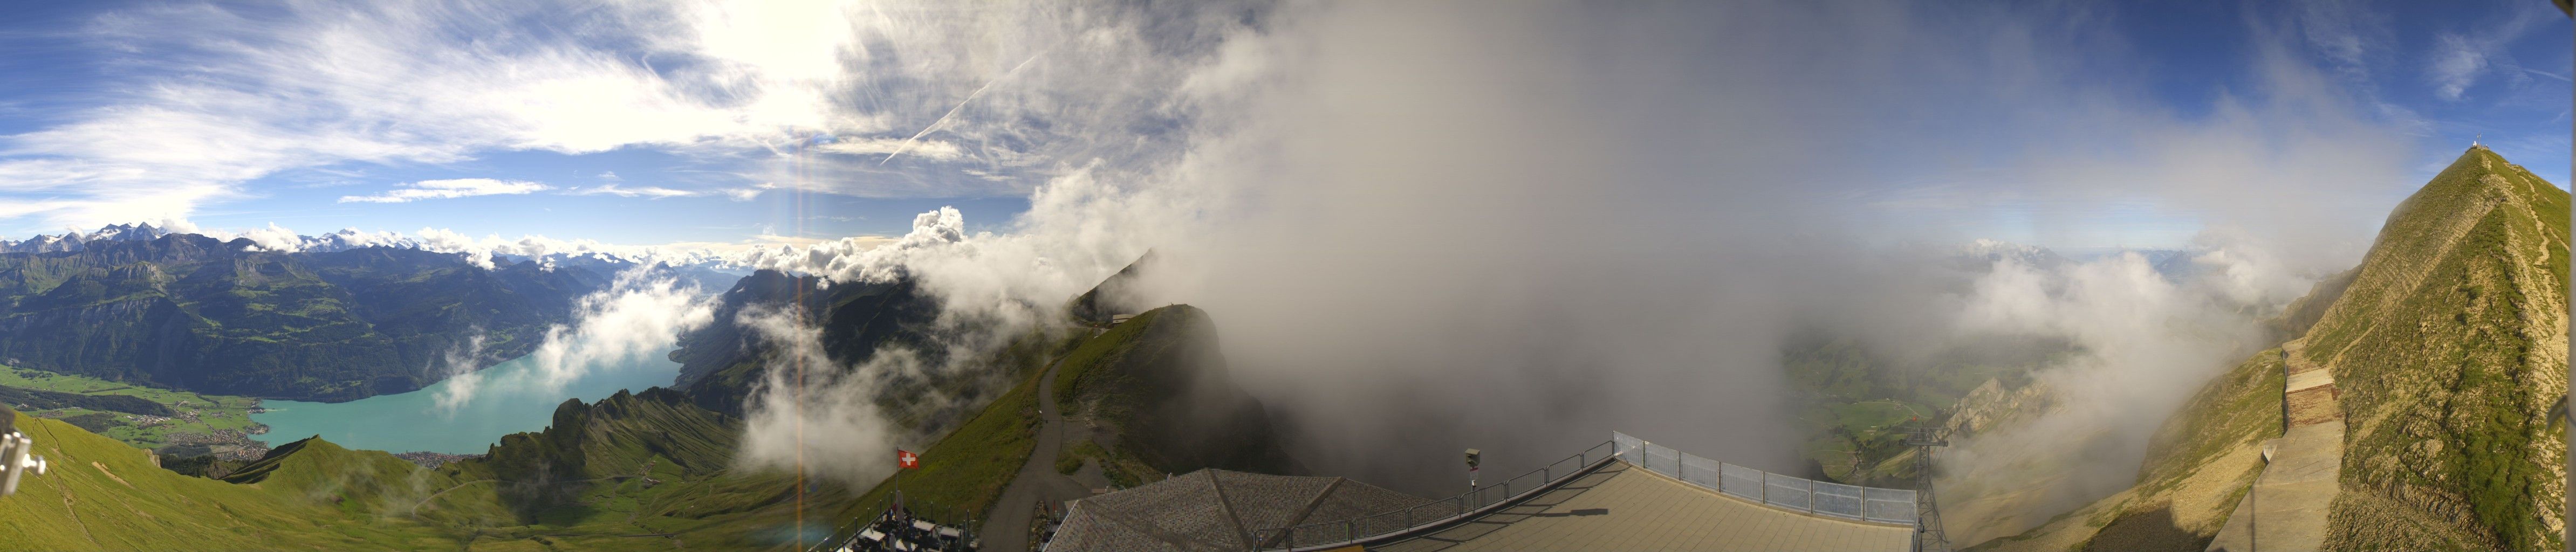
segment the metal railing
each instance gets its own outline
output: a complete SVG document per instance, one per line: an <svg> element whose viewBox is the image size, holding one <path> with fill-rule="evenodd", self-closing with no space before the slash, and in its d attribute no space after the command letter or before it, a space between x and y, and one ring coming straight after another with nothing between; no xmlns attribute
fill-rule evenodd
<svg viewBox="0 0 2576 552"><path fill-rule="evenodd" d="M979 520L959 509L950 508L928 500L913 498L904 501L903 508L915 519L930 521L944 527L954 528L963 533L960 542L976 540L974 533L981 525ZM872 514L853 518L833 529L824 539L807 548L806 552L829 552L851 544L863 529L876 523L896 506L894 496L880 496L871 507L861 510Z"/></svg>
<svg viewBox="0 0 2576 552"><path fill-rule="evenodd" d="M1423 503L1415 506L1348 519L1257 530L1254 534L1256 546L1265 550L1296 550L1340 547L1423 528L1439 526L1489 512L1554 488L1566 481L1578 477L1611 459L1613 442L1604 442L1535 470L1446 499Z"/></svg>
<svg viewBox="0 0 2576 552"><path fill-rule="evenodd" d="M1780 508L1810 514L1858 521L1911 526L1917 522L1916 490L1865 487L1810 480L1702 458L1649 442L1615 431L1612 442L1615 456L1651 471L1728 495Z"/></svg>

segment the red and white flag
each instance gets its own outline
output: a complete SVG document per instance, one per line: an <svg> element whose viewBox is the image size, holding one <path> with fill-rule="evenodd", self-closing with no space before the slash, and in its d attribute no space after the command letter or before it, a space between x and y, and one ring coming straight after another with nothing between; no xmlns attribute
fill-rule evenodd
<svg viewBox="0 0 2576 552"><path fill-rule="evenodd" d="M900 468L905 469L917 469L920 464L920 460L917 454L898 449L898 463Z"/></svg>

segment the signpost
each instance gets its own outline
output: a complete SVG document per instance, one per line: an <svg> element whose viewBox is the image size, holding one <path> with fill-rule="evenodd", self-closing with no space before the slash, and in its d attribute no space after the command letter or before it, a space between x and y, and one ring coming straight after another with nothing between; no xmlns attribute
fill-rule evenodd
<svg viewBox="0 0 2576 552"><path fill-rule="evenodd" d="M1465 458L1465 462L1468 468L1468 473L1470 480L1470 491L1472 492L1477 489L1476 478L1481 454L1479 450L1471 448L1464 451Z"/></svg>

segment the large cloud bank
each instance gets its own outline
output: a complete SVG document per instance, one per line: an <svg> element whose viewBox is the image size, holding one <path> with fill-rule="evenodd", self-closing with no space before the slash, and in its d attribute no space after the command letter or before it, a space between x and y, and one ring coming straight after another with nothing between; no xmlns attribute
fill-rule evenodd
<svg viewBox="0 0 2576 552"><path fill-rule="evenodd" d="M1782 3L1599 7L1437 2L1258 5L1152 16L1085 4L1082 18L1037 21L972 12L922 23L952 32L1005 27L1008 36L1077 36L978 101L999 113L1044 117L1051 96L1156 108L1142 139L1177 140L1175 154L1133 154L1121 146L1058 159L1062 173L1032 193L1032 209L997 232L966 235L948 212L925 214L901 245L864 251L839 243L764 252L759 265L855 280L914 274L952 310L1033 319L1150 248L1169 253L1148 301L1197 303L1215 315L1239 380L1295 422L1310 466L1436 493L1456 477L1451 451L1486 448L1504 471L1535 465L1624 430L1729 461L1795 471L1782 430L1778 345L1791 328L1824 320L1897 335L1957 323L2083 339L2104 358L2066 370L2114 395L2124 421L2160 420L2176 397L2254 335L2253 317L2304 290L2308 278L2352 262L2386 204L2371 192L2397 185L2407 143L2285 49L2257 49L2251 89L2232 92L2209 113L2184 117L2077 77L2119 50L2095 41L2090 13L1935 6L1845 7ZM2214 281L2164 282L2121 257L2046 276L2019 267L1987 275L1970 302L1931 280L1921 246L1979 237L1973 221L2023 215L2041 236L2126 208L2197 213L2216 242L2195 253ZM888 52L957 47L945 40L887 42ZM950 126L1009 125L968 111ZM1082 72L1050 68L1068 57Z"/></svg>

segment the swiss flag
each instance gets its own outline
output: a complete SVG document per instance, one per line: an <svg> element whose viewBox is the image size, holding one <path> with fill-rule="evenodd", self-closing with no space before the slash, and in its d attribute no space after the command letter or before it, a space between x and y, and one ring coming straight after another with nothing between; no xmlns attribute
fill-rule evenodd
<svg viewBox="0 0 2576 552"><path fill-rule="evenodd" d="M917 469L920 463L918 455L912 452L898 449L898 459L899 467L903 469Z"/></svg>

